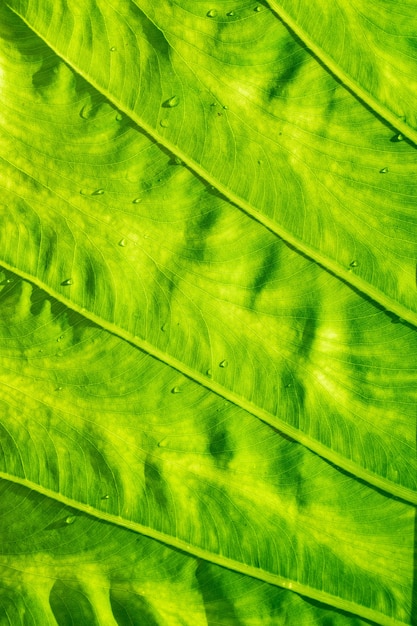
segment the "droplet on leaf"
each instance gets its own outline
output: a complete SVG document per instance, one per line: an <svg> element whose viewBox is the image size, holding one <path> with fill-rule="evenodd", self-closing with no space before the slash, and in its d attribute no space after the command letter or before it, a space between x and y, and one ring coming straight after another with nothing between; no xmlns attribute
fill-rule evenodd
<svg viewBox="0 0 417 626"><path fill-rule="evenodd" d="M175 95L168 99L164 104L168 107L173 108L179 105L179 97Z"/></svg>
<svg viewBox="0 0 417 626"><path fill-rule="evenodd" d="M160 122L160 126L164 128L167 128L169 125L169 123L167 119L162 119Z"/></svg>
<svg viewBox="0 0 417 626"><path fill-rule="evenodd" d="M225 368L229 365L228 364L227 360L223 360L219 363L219 367L224 368Z"/></svg>
<svg viewBox="0 0 417 626"><path fill-rule="evenodd" d="M179 157L175 157L174 161L176 165L182 165L182 161Z"/></svg>
<svg viewBox="0 0 417 626"><path fill-rule="evenodd" d="M384 174L388 172L388 168L386 167L385 167L381 169L380 172L382 174Z"/></svg>
<svg viewBox="0 0 417 626"><path fill-rule="evenodd" d="M171 393L176 394L181 392L181 389L177 386L175 386L171 391Z"/></svg>
<svg viewBox="0 0 417 626"><path fill-rule="evenodd" d="M111 53L112 52L116 51L116 47L114 46L113 45L110 49Z"/></svg>
<svg viewBox="0 0 417 626"><path fill-rule="evenodd" d="M207 376L211 377L212 375L212 370L210 367L206 372Z"/></svg>
<svg viewBox="0 0 417 626"><path fill-rule="evenodd" d="M103 195L105 193L104 190L105 189L100 188L98 189L94 191L93 191L91 195L97 196L98 195Z"/></svg>
<svg viewBox="0 0 417 626"><path fill-rule="evenodd" d="M228 105L223 105L223 109L227 110L229 108Z"/></svg>
<svg viewBox="0 0 417 626"><path fill-rule="evenodd" d="M67 279L61 282L61 286L71 286L73 284L73 280L70 278Z"/></svg>
<svg viewBox="0 0 417 626"><path fill-rule="evenodd" d="M56 391L60 391L64 388L61 386L60 386L56 388Z"/></svg>
<svg viewBox="0 0 417 626"><path fill-rule="evenodd" d="M141 202L141 198L138 197L136 198L132 201L132 203L137 204Z"/></svg>
<svg viewBox="0 0 417 626"><path fill-rule="evenodd" d="M212 18L217 16L217 10L213 9L212 9L207 12L207 17L208 17Z"/></svg>
<svg viewBox="0 0 417 626"><path fill-rule="evenodd" d="M122 238L124 239L121 239L118 243L119 246L121 247L125 247L126 245L126 239Z"/></svg>
<svg viewBox="0 0 417 626"><path fill-rule="evenodd" d="M107 494L103 496L101 496L103 497L100 499L105 500L109 499L109 495Z"/></svg>
<svg viewBox="0 0 417 626"><path fill-rule="evenodd" d="M234 16L235 12L234 14L234 11L229 11L227 14L227 16L232 17L230 16Z"/></svg>
<svg viewBox="0 0 417 626"><path fill-rule="evenodd" d="M67 516L65 520L66 524L69 524L67 525L73 524L76 520L76 516L72 515L71 516Z"/></svg>
<svg viewBox="0 0 417 626"><path fill-rule="evenodd" d="M255 12L259 12L261 11L261 7L259 5L257 6L256 6L254 10Z"/></svg>
<svg viewBox="0 0 417 626"><path fill-rule="evenodd" d="M161 327L161 331L164 332L167 330L167 323L164 323Z"/></svg>
<svg viewBox="0 0 417 626"><path fill-rule="evenodd" d="M116 121L122 121L123 119L123 115L121 113L117 113L119 114L116 114Z"/></svg>
<svg viewBox="0 0 417 626"><path fill-rule="evenodd" d="M358 262L357 260L353 260L352 262L351 260L350 267L354 268L358 266Z"/></svg>
<svg viewBox="0 0 417 626"><path fill-rule="evenodd" d="M89 117L91 112L91 106L90 104L86 104L81 108L80 112L80 116L81 118L86 120L90 118Z"/></svg>

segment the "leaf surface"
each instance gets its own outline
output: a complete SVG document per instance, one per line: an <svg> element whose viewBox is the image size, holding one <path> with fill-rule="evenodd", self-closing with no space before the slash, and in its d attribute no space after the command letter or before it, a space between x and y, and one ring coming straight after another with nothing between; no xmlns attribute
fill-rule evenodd
<svg viewBox="0 0 417 626"><path fill-rule="evenodd" d="M417 58L415 42L416 33L416 5L414 0L386 1L382 3L375 3L369 0L357 0L347 3L338 1L330 3L323 2L312 4L303 0L270 0L269 4L337 76L374 109L416 143L417 139L417 119L414 103L417 96Z"/></svg>
<svg viewBox="0 0 417 626"><path fill-rule="evenodd" d="M281 435L249 414L101 328L89 322L26 281L7 273L3 282L0 310L8 312L2 331L1 353L3 366L1 386L3 456L1 475L117 526L131 529L215 564L290 590L381 624L407 623L411 614L414 529L414 508L380 493L341 472L303 446Z"/></svg>
<svg viewBox="0 0 417 626"><path fill-rule="evenodd" d="M358 476L412 502L416 502L415 407L415 330L382 312L343 283L286 245L283 241L238 210L135 127L57 57L17 19L13 18L3 70L5 78L2 139L6 154L0 174L8 226L1 231L3 262L41 285L86 316L128 340Z"/></svg>
<svg viewBox="0 0 417 626"><path fill-rule="evenodd" d="M300 623L310 626L326 626L330 620L333 626L364 626L369 623L301 597L294 593L214 565L135 533L101 521L21 486L2 480L0 484L0 519L2 590L0 616L2 623L30 626L71 626L75 624L139 626L206 626L220 623L225 626L273 626Z"/></svg>
<svg viewBox="0 0 417 626"><path fill-rule="evenodd" d="M15 491L32 489L34 508L72 507L76 518L86 519L85 547L103 532L115 533L108 553L91 548L92 580L78 581L79 560L69 578L57 552L53 571L43 552L27 569L3 548L8 567L19 573L5 576L16 615L23 620L25 598L51 622L132 623L134 613L156 623L188 623L183 611L190 602L193 623L214 623L226 601L231 623L258 623L248 607L264 606L263 619L323 624L356 623L354 615L387 626L413 623L416 480L416 331L405 319L415 322L415 149L385 124L340 84L270 10L243 3L232 13L219 3L209 10L202 3L50 2L15 2L9 3L25 22L2 3L0 25L0 174L2 227L0 231L0 329L1 475L5 481L5 508ZM167 609L138 602L138 589L123 584L116 600L110 571L129 561L128 577L142 577L153 552L176 565L180 550L187 573L180 581L186 599L173 606L172 578L161 573ZM32 574L41 562L52 584L41 591ZM135 551L130 538L140 533L142 549ZM21 594L10 591L24 571ZM40 533L51 530L40 512ZM74 543L74 554L82 558L83 544ZM241 591L227 595L225 589L236 584ZM69 592L71 610L62 605Z"/></svg>
<svg viewBox="0 0 417 626"><path fill-rule="evenodd" d="M26 0L12 0L8 2L62 58L149 133L253 217L293 245L410 322L417 323L416 286L416 151L408 142L391 142L397 131L365 107L318 62L271 11L246 0L230 16L223 2L206 3L190 0L153 2L146 0L136 2L91 0L80 5L76 0L33 2ZM350 271L352 262L356 262L355 271Z"/></svg>

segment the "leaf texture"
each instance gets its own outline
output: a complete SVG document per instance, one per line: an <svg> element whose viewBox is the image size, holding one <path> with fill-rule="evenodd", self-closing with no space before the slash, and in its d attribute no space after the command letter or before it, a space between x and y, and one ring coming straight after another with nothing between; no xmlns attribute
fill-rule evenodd
<svg viewBox="0 0 417 626"><path fill-rule="evenodd" d="M1 172L7 227L1 232L4 263L43 286L81 312L291 436L351 472L392 493L416 503L415 409L415 331L366 301L339 280L291 249L274 235L239 211L152 141L118 113L19 22L14 26L27 34L9 33L11 41L24 41L24 52L15 47L4 66L7 89L4 101L3 145L8 148ZM31 125L40 117L44 121L36 133ZM27 116L29 101L39 113Z"/></svg>
<svg viewBox="0 0 417 626"><path fill-rule="evenodd" d="M356 2L336 18L337 4L326 10L323 29L301 3L271 2L275 14L263 4L217 2L208 7L203 2L49 1L11 0L0 5L0 266L0 384L2 565L0 619L6 624L189 625L412 625L415 618L416 391L415 206L415 148L393 128L391 115L414 91L404 86L397 100L382 86L382 74L400 66L409 73L414 64L405 42L387 70L377 59L382 44L372 44L367 67L343 60L336 73L328 58L338 59L342 49L326 36L328 24L348 22L345 44L364 15L381 25L367 5ZM366 68L372 68L369 91L388 123L360 101ZM396 17L387 40L398 31L402 20ZM349 77L347 90L334 76ZM356 60L365 44L357 43Z"/></svg>
<svg viewBox="0 0 417 626"><path fill-rule="evenodd" d="M8 3L67 62L143 128L239 206L296 247L410 322L417 323L416 289L415 148L406 142L391 142L397 130L377 117L329 73L267 8L243 1L231 17L224 2L213 3L208 11L206 3L190 0L154 2L143 0L136 2L92 0L81 5L74 0L37 2L13 0ZM351 261L357 261L355 272L349 272Z"/></svg>

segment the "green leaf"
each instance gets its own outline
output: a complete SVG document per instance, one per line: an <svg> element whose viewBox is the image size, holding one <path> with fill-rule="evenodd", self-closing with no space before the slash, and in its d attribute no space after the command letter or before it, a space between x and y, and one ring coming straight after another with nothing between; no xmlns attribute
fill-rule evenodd
<svg viewBox="0 0 417 626"><path fill-rule="evenodd" d="M254 417L115 336L89 322L26 281L6 273L3 282L0 311L7 312L1 325L3 374L0 399L3 407L3 457L0 475L117 526L133 530L230 570L285 588L381 624L407 623L411 608L414 531L414 508L389 498L347 476L298 443L280 435Z"/></svg>
<svg viewBox="0 0 417 626"><path fill-rule="evenodd" d="M0 529L2 585L0 616L2 623L23 624L27 626L50 625L71 626L78 624L99 625L128 624L132 626L191 626L221 623L227 626L273 626L279 623L300 623L308 625L365 626L366 622L305 599L294 593L230 571L168 547L159 542L96 519L60 504L26 488L3 480L0 484Z"/></svg>
<svg viewBox="0 0 417 626"><path fill-rule="evenodd" d="M242 1L231 18L223 1L211 3L212 16L208 15L207 5L190 0L153 2L149 0L80 3L76 0L66 0L57 7L54 1L11 0L8 4L21 15L58 55L150 134L255 219L305 253L411 323L417 323L415 242L417 237L415 168L417 163L414 145L390 141L397 131L364 106L320 64L274 14L262 6L259 13L252 1ZM179 98L176 107L167 105L172 97ZM348 272L353 259L358 263L354 272ZM393 17L388 11L383 14L391 24Z"/></svg>
<svg viewBox="0 0 417 626"><path fill-rule="evenodd" d="M0 328L1 476L18 546L23 535L40 537L30 562L4 546L4 599L0 600L3 619L23 624L119 623L204 624L360 624L362 619L389 626L413 623L416 480L416 331L409 322L415 322L415 149L341 85L270 10L244 2L232 11L222 3L161 2L27 2L17 0L0 6L0 177L3 223L0 232ZM61 558L59 518L71 534L86 520L81 543L74 540L72 570ZM154 600L138 601L138 589L128 581L143 580L149 568L156 573L147 586ZM96 549L95 538L111 534L108 552ZM43 550L44 531L56 531L50 548ZM14 494L21 502L34 502L25 520ZM41 568L50 585L40 585L33 573ZM81 575L86 551L92 565ZM179 588L171 577L179 567ZM129 562L128 572L113 578Z"/></svg>
<svg viewBox="0 0 417 626"><path fill-rule="evenodd" d="M415 366L416 335L408 326L391 324L393 320L315 264L291 249L282 241L234 207L125 119L117 119L118 113L15 18L7 39L14 44L4 63L5 82L3 139L8 151L0 174L10 218L1 233L4 264L39 284L90 319L131 342L356 475L416 504L417 457L415 453ZM28 102L38 114L27 117ZM31 124L43 120L36 133ZM350 274L358 270L354 256Z"/></svg>
<svg viewBox="0 0 417 626"><path fill-rule="evenodd" d="M417 83L415 78L417 69L417 58L415 46L415 17L416 5L414 0L400 1L387 1L380 5L368 0L354 0L348 3L331 3L323 2L312 4L304 0L268 0L271 7L342 81L375 110L413 141L417 141L417 119L414 104L417 94ZM392 141L401 141L397 134Z"/></svg>

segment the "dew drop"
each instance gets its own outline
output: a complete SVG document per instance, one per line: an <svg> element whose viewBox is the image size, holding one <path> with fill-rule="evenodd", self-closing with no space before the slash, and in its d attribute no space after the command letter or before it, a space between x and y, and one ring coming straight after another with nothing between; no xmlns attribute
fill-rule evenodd
<svg viewBox="0 0 417 626"><path fill-rule="evenodd" d="M65 520L66 524L71 525L69 524L73 524L76 520L76 516L70 515L72 516L67 516Z"/></svg>
<svg viewBox="0 0 417 626"><path fill-rule="evenodd" d="M397 141L400 142L398 141L403 141L404 139L403 135L400 133L399 133L396 138Z"/></svg>
<svg viewBox="0 0 417 626"><path fill-rule="evenodd" d="M164 323L161 327L161 331L164 332L166 332L168 324L167 326L167 323Z"/></svg>
<svg viewBox="0 0 417 626"><path fill-rule="evenodd" d="M95 196L99 195L103 195L105 193L104 190L105 189L100 188L98 189L94 191L93 191L91 195Z"/></svg>
<svg viewBox="0 0 417 626"><path fill-rule="evenodd" d="M255 7L254 10L255 12L259 12L261 11L261 7L259 5Z"/></svg>
<svg viewBox="0 0 417 626"><path fill-rule="evenodd" d="M178 386L174 386L176 387L172 388L171 392L172 394L176 394L181 392L181 390Z"/></svg>
<svg viewBox="0 0 417 626"><path fill-rule="evenodd" d="M234 11L229 11L227 14L227 16L231 17L235 15Z"/></svg>
<svg viewBox="0 0 417 626"><path fill-rule="evenodd" d="M379 173L384 174L388 172L388 168L386 167L385 167L381 169Z"/></svg>
<svg viewBox="0 0 417 626"><path fill-rule="evenodd" d="M90 114L91 110L91 105L89 104L85 104L81 109L79 114L81 118L86 120L89 119Z"/></svg>
<svg viewBox="0 0 417 626"><path fill-rule="evenodd" d="M167 438L166 438L162 439L162 440L158 442L158 447L166 447L168 442Z"/></svg>
<svg viewBox="0 0 417 626"><path fill-rule="evenodd" d="M116 51L116 47L114 46L113 45L110 49L111 53L112 52Z"/></svg>
<svg viewBox="0 0 417 626"><path fill-rule="evenodd" d="M116 121L122 121L123 119L123 115L121 113L117 113L119 114L116 114Z"/></svg>
<svg viewBox="0 0 417 626"><path fill-rule="evenodd" d="M141 202L141 198L138 197L136 198L131 202L135 204L139 204Z"/></svg>
<svg viewBox="0 0 417 626"><path fill-rule="evenodd" d="M217 106L217 103L216 102L212 102L210 106L213 107Z"/></svg>
<svg viewBox="0 0 417 626"><path fill-rule="evenodd" d="M175 157L174 162L177 165L182 165L182 161L179 157Z"/></svg>
<svg viewBox="0 0 417 626"><path fill-rule="evenodd" d="M211 377L212 375L212 369L210 368L208 368L206 372L207 376Z"/></svg>
<svg viewBox="0 0 417 626"><path fill-rule="evenodd" d="M227 110L229 108L228 105L223 105L223 109Z"/></svg>
<svg viewBox="0 0 417 626"><path fill-rule="evenodd" d="M56 388L56 391L60 391L64 388L61 386L60 386Z"/></svg>
<svg viewBox="0 0 417 626"><path fill-rule="evenodd" d="M169 125L169 123L167 119L162 119L160 122L160 126L164 128L167 128Z"/></svg>
<svg viewBox="0 0 417 626"><path fill-rule="evenodd" d="M173 108L179 105L179 97L175 95L176 96L173 96L167 100L166 100L164 104L166 107Z"/></svg>
<svg viewBox="0 0 417 626"><path fill-rule="evenodd" d="M13 281L13 279L9 278L6 280L6 284L11 284Z"/></svg>
<svg viewBox="0 0 417 626"><path fill-rule="evenodd" d="M122 238L124 239L121 239L118 243L119 246L121 247L125 247L126 245L126 239Z"/></svg>
<svg viewBox="0 0 417 626"><path fill-rule="evenodd" d="M208 17L212 18L217 16L217 11L214 9L212 9L207 12L207 17Z"/></svg>
<svg viewBox="0 0 417 626"><path fill-rule="evenodd" d="M223 360L219 363L219 367L224 368L225 368L229 365L228 364L227 360Z"/></svg>
<svg viewBox="0 0 417 626"><path fill-rule="evenodd" d="M358 265L358 261L356 260L352 260L350 264L350 267L353 268L357 267Z"/></svg>
<svg viewBox="0 0 417 626"><path fill-rule="evenodd" d="M109 499L109 495L107 494L101 497L102 500L106 500Z"/></svg>
<svg viewBox="0 0 417 626"><path fill-rule="evenodd" d="M71 286L73 284L73 280L70 278L67 279L61 282L61 286Z"/></svg>

